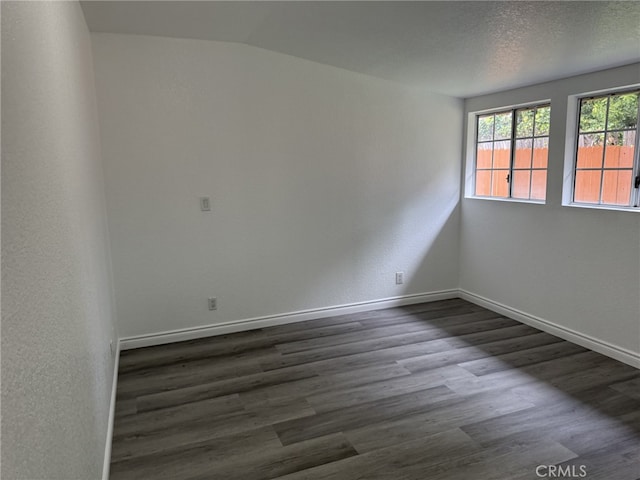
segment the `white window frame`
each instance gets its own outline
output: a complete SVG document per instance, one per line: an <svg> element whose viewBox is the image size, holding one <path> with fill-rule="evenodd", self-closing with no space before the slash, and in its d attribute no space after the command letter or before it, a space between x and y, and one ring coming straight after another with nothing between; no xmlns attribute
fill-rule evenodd
<svg viewBox="0 0 640 480"><path fill-rule="evenodd" d="M638 112L638 124L636 128L636 134L632 180L631 206L626 206L580 202L574 202L579 130L581 100L585 98L611 95L640 90L640 83L603 90L594 91L568 96L564 172L562 199L562 206L591 209L623 211L640 213L640 188L634 188L634 184L640 176L640 101Z"/></svg>
<svg viewBox="0 0 640 480"><path fill-rule="evenodd" d="M522 203L538 205L545 205L547 201L549 177L549 157L547 160L547 183L545 186L545 200L508 197L480 196L475 194L476 190L476 165L478 134L478 117L485 115L510 111L514 112L519 109L549 106L551 108L551 99L544 99L530 102L502 106L494 108L469 112L467 120L467 128L466 141L467 139L465 178L464 186L465 198L500 202L515 203ZM510 175L512 175L513 167L513 160L510 167ZM551 143L551 124L548 137ZM513 137L508 140L513 142ZM512 130L512 137L515 134Z"/></svg>

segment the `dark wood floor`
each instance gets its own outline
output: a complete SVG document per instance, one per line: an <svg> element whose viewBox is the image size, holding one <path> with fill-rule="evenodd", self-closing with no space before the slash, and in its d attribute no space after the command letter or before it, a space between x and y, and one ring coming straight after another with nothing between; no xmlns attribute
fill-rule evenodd
<svg viewBox="0 0 640 480"><path fill-rule="evenodd" d="M536 479L537 465L562 465L564 475L546 478L579 478L586 468L587 480L637 480L640 476L640 371L631 367L458 299L342 316L169 345L126 351L121 355L111 467L111 479L282 479L505 480ZM549 473L544 466L537 473Z"/></svg>

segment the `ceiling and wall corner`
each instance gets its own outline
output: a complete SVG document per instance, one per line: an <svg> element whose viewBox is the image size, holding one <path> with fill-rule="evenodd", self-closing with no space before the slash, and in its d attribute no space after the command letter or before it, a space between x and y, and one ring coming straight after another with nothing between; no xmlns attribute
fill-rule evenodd
<svg viewBox="0 0 640 480"><path fill-rule="evenodd" d="M209 314L201 311L196 300L220 292L233 299L215 318L237 319L323 304L313 296L299 304L282 302L284 290L302 288L297 299L305 299L303 275L286 266L285 257L274 263L264 257L266 250L249 241L250 223L239 229L238 220L248 213L251 203L278 200L250 190L252 174L263 170L261 181L308 176L334 159L318 157L314 163L302 167L280 142L288 142L301 158L314 157L326 147L309 150L301 138L308 112L297 107L305 105L318 113L312 123L319 137L331 139L337 125L354 134L352 121L371 122L360 110L358 95L344 95L351 88L335 79L319 86L313 77L298 85L310 70L319 78L359 79L365 92L375 76L393 80L385 86L394 98L401 92L439 91L463 97L556 78L638 60L640 52L640 4L612 2L293 2L88 2L82 6L93 31L121 32L128 35L94 33L106 164L111 201L110 213L122 231L112 231L121 266L121 317L164 319L135 321L123 327L126 336L205 324ZM132 268L145 257L136 253L159 231L184 231L149 204L149 226L135 222L145 214L137 212L135 183L167 186L154 204L161 205L172 195L177 195L167 210L196 185L189 176L197 175L200 193L222 190L221 198L213 196L214 212L231 223L231 230L208 225L213 252L223 243L242 247L248 256L235 260L240 272L261 264L255 285L241 294L226 291L225 281L237 275L221 250L213 257L226 260L203 270L203 257L187 256L195 267L184 271L181 286L194 282L195 290L175 296L169 284L160 287L161 271L149 275L151 290L137 296L135 285L147 284L138 277L147 267ZM464 287L484 293L475 279L492 274L486 266L479 270L471 268L481 256L471 215L457 224L464 247L461 257L471 263L459 271ZM317 291L326 293L324 305L363 299L366 295L345 296L348 278L362 279L363 270L348 268L335 274L345 279ZM539 311L577 329L610 338L611 343L628 346L623 333L604 332L589 319L583 328L567 317L566 308ZM283 232L291 229L283 216L271 220L269 214L256 224L265 229L259 243L285 241L284 236L269 229L278 224ZM455 141L450 132L463 127L456 125L437 141L431 135L432 126L426 119L421 127L407 121L401 126L411 131L416 128L438 148ZM330 168L343 171L356 187L366 175L366 161L350 174L348 161ZM321 91L328 99L340 99L355 110L330 113L332 102L312 103ZM327 172L326 177L345 205L352 195ZM167 250L146 261L152 272L172 257ZM400 200L404 181L390 170L386 175ZM375 139L387 138L392 145L401 131L389 129L389 121ZM364 136L338 155L347 158L362 151ZM119 118L136 119L137 135L125 134ZM563 135L558 128L561 97L554 97L555 141ZM538 212L547 219L558 185L552 177L549 184L551 206ZM390 294L376 279L367 283L378 297ZM172 322L166 312L192 311L181 323ZM265 145L280 163L271 168L259 146ZM167 157L172 147L164 144L173 136L176 145L188 145L173 152L177 160ZM557 84L552 81L525 91L554 91ZM274 137L267 141L262 122L282 124L268 129ZM381 197L365 207L386 211ZM166 271L180 272L183 259L177 258ZM321 118L331 119L332 130L322 134ZM437 284L423 281L413 284L420 292ZM169 177L176 179L185 193L174 192ZM347 142L330 140L328 153ZM279 83L290 86L286 96L273 86ZM205 252L196 239L189 252ZM230 206L227 186L239 197ZM536 313L529 300L515 303ZM300 204L301 193L290 192L290 198ZM164 247L171 248L184 242L175 238ZM449 151L444 162L460 162ZM290 100L306 89L306 94L291 105ZM294 262L301 269L311 257ZM381 245L381 255L375 256L380 262L388 248ZM279 203L275 211L286 212L288 207ZM156 63L164 57L171 69ZM413 163L413 175L421 171L418 163ZM536 100L516 95L517 102ZM595 73L593 78L604 78L611 74ZM353 226L351 221L344 223L346 232ZM634 65L620 68L633 73ZM165 132L161 142L155 130ZM275 74L270 64L281 65ZM366 73L355 77L348 70ZM254 299L238 308L246 297ZM555 165L563 160L556 152ZM294 57L311 59L313 65ZM491 216L494 205L485 206ZM394 270L383 261L383 269ZM229 271L220 275L206 272ZM334 70L319 63L337 66Z"/></svg>
<svg viewBox="0 0 640 480"><path fill-rule="evenodd" d="M569 1L482 1L370 2L352 1L324 2L320 1L284 2L130 1L122 2L89 1L81 3L91 32L136 34L233 42L246 44L390 80L429 91L463 98L524 86L631 63L640 59L640 2Z"/></svg>

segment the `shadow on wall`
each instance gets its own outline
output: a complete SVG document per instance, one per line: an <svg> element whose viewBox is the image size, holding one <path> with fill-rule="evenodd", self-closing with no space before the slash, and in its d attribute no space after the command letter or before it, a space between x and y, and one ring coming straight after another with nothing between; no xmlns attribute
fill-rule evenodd
<svg viewBox="0 0 640 480"><path fill-rule="evenodd" d="M406 162L396 161L395 169L389 169L389 158L369 158L370 152L357 151L350 160L343 162L340 175L311 162L258 173L248 168L252 176L244 182L267 191L259 205L239 203L233 215L228 217L236 231L252 231L253 235L238 239L227 233L229 242L234 241L233 262L221 262L223 278L237 279L238 284L250 285L242 293L252 292L251 310L240 316L249 317L283 313L279 310L265 311L265 305L287 305L290 311L317 308L440 290L457 287L459 177L455 167L434 160L434 175L426 176L424 166L416 167L416 162L429 160L413 158ZM263 280L252 272L283 272L287 277L272 275L267 289L259 283ZM395 285L396 271L404 271L404 285ZM276 174L286 170L289 175ZM412 174L417 168L422 174Z"/></svg>
<svg viewBox="0 0 640 480"><path fill-rule="evenodd" d="M337 278L346 278L349 285L353 285L353 289L342 292L343 303L347 303L429 292L457 287L458 256L457 241L459 206L458 192L451 192L447 198L440 191L436 194L426 186L419 194L386 209L376 209L376 216L350 232L353 237L344 243L348 248L340 249L341 255L326 257L323 269L310 275L304 291L315 292L331 292ZM404 285L395 285L395 274L398 270L404 272ZM344 235L344 230L336 229L337 235ZM373 278L366 277L373 272ZM320 303L320 307L328 305Z"/></svg>
<svg viewBox="0 0 640 480"><path fill-rule="evenodd" d="M417 251L412 263L413 268L411 274L407 276L405 291L408 294L421 291L424 285L428 285L434 281L433 276L438 274L444 276L443 272L447 272L449 284L440 289L457 288L458 264L458 235L460 210L458 194L452 196L435 210L430 223L416 221L414 234L406 241L420 242L423 250Z"/></svg>

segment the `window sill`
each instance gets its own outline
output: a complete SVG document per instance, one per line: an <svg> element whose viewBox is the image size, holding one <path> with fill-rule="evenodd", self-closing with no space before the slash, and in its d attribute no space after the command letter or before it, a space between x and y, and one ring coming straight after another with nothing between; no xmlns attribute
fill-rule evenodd
<svg viewBox="0 0 640 480"><path fill-rule="evenodd" d="M465 196L465 199L480 200L492 201L496 202L507 203L518 203L538 205L545 205L547 201L537 200L530 200L511 198L490 197L476 196L471 195L469 196Z"/></svg>
<svg viewBox="0 0 640 480"><path fill-rule="evenodd" d="M569 207L585 209L598 210L616 211L623 212L631 212L640 213L640 207L629 207L609 205L588 204L584 203L568 203L561 205L564 207Z"/></svg>

